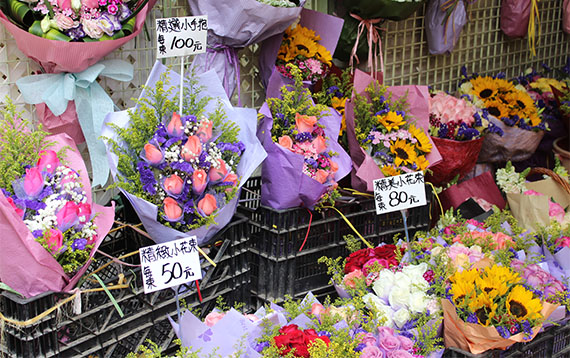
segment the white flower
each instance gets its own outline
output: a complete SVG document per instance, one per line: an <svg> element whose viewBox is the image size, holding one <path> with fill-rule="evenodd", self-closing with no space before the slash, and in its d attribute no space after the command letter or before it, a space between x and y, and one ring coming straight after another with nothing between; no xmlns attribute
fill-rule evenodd
<svg viewBox="0 0 570 358"><path fill-rule="evenodd" d="M394 278L394 285L409 290L411 285L412 285L412 281L410 277L403 272L401 271L400 271L395 273Z"/></svg>
<svg viewBox="0 0 570 358"><path fill-rule="evenodd" d="M416 292L411 293L410 298L409 296L408 306L411 312L416 313L420 313L424 311L425 310L428 303L428 297L425 293L425 292L420 291L416 291Z"/></svg>
<svg viewBox="0 0 570 358"><path fill-rule="evenodd" d="M407 309L403 308L400 309L394 313L393 318L394 323L396 327L401 328L403 327L405 323L409 321L411 317L410 313Z"/></svg>
<svg viewBox="0 0 570 358"><path fill-rule="evenodd" d="M368 308L377 312L377 317L383 319L384 319L384 326L393 327L393 320L394 310L389 306L384 303L384 301L375 295L370 293L369 293L362 297L363 300L366 304Z"/></svg>
<svg viewBox="0 0 570 358"><path fill-rule="evenodd" d="M405 266L402 270L402 272L408 276L413 283L423 277L428 268L427 263L424 262L417 265L411 265Z"/></svg>
<svg viewBox="0 0 570 358"><path fill-rule="evenodd" d="M391 289L394 285L394 273L389 270L382 270L379 274L377 279L374 283L372 288L378 297L385 299L387 299Z"/></svg>
<svg viewBox="0 0 570 358"><path fill-rule="evenodd" d="M394 286L390 292L388 298L390 305L393 309L407 308L410 297L410 287Z"/></svg>

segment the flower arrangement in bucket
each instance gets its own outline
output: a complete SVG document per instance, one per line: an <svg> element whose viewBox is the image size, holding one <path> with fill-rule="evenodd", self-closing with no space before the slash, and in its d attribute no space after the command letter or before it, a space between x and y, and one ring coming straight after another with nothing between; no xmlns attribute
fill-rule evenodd
<svg viewBox="0 0 570 358"><path fill-rule="evenodd" d="M243 181L264 158L263 150L255 152L260 147L253 135L253 126L244 124L254 116L254 111L231 108L219 81L213 71L185 80L183 115L178 113L177 87L170 85L172 80L181 80L163 66L157 63L150 77L154 84L146 86L143 95L137 102L138 106L133 110L110 114L107 118L107 130L104 134L117 186L125 192L153 239L169 241L182 236L184 232L196 232L200 244L208 239L231 219L237 205L238 191ZM207 92L222 96L216 103ZM250 134L253 139L246 139Z"/></svg>
<svg viewBox="0 0 570 358"><path fill-rule="evenodd" d="M91 192L86 169L80 154L71 139L64 135L49 136L40 129L32 131L28 130L29 121L22 119L9 100L3 114L0 152L2 172L0 184L1 223L6 237L0 246L1 250L9 256L3 257L0 264L1 281L26 297L49 291L68 291L72 289L86 270L89 262L113 223L114 207L102 207L91 202Z"/></svg>
<svg viewBox="0 0 570 358"><path fill-rule="evenodd" d="M503 131L489 120L487 111L478 108L462 98L457 98L443 92L432 93L429 101L430 109L430 134L433 141L443 158L442 162L431 168L432 173L428 176L428 180L436 185L449 182L459 174L459 180L474 167L482 145L484 136L488 133L495 133L502 136Z"/></svg>
<svg viewBox="0 0 570 358"><path fill-rule="evenodd" d="M524 86L505 79L503 73L493 77L474 74L470 78L462 67L462 83L459 89L459 94L473 103L480 108L485 109L491 117L490 121L502 129L504 134L501 138L496 135L486 136L484 144L479 157L479 162L493 162L520 161L528 158L534 153L547 128L546 123L542 120L540 111Z"/></svg>

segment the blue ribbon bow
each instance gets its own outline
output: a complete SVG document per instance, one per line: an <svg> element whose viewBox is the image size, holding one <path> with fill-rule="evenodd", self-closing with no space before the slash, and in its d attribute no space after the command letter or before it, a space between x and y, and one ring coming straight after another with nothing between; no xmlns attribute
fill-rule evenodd
<svg viewBox="0 0 570 358"><path fill-rule="evenodd" d="M75 73L44 74L28 76L17 80L16 83L26 102L32 104L45 103L54 115L58 116L65 112L69 101L75 101L77 116L88 147L91 162L93 177L92 186L100 185L104 186L108 179L109 169L105 146L100 136L106 114L114 111L113 101L96 81L99 76L103 76L120 81L132 81L134 69L132 65L122 60L106 60L98 63L81 72Z"/></svg>

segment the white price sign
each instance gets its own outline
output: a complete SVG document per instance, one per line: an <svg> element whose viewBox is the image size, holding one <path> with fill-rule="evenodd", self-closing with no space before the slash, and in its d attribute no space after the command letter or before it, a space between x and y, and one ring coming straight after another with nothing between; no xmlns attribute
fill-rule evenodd
<svg viewBox="0 0 570 358"><path fill-rule="evenodd" d="M424 180L424 176L422 172L411 173L374 180L374 195L377 214L382 214L414 207L426 205L426 198Z"/></svg>
<svg viewBox="0 0 570 358"><path fill-rule="evenodd" d="M140 248L139 251L141 266L141 271L145 293L149 293L182 284L201 279L202 275L196 237L193 236L161 244Z"/></svg>
<svg viewBox="0 0 570 358"><path fill-rule="evenodd" d="M177 17L156 19L157 47L157 58L162 58L192 55L206 52L208 23L207 16L192 16L188 17Z"/></svg>

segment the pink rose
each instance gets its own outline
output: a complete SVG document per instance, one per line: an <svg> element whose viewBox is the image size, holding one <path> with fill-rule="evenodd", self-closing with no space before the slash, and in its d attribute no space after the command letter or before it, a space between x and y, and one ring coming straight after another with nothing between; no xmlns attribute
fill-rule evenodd
<svg viewBox="0 0 570 358"><path fill-rule="evenodd" d="M357 269L345 275L343 279L343 283L348 287L353 288L357 287L356 286L355 280L364 277L363 272L359 269Z"/></svg>
<svg viewBox="0 0 570 358"><path fill-rule="evenodd" d="M399 349L400 347L400 342L398 338L392 335L387 334L382 336L379 339L379 347L383 349L387 352L393 351Z"/></svg>
<svg viewBox="0 0 570 358"><path fill-rule="evenodd" d="M570 247L570 237L564 236L563 237L557 238L556 241L556 245L559 247Z"/></svg>
<svg viewBox="0 0 570 358"><path fill-rule="evenodd" d="M389 327L381 326L383 327L378 327L378 333L380 337L387 335L394 335L394 331L395 332L393 328Z"/></svg>
<svg viewBox="0 0 570 358"><path fill-rule="evenodd" d="M203 169L198 169L193 172L192 177L192 184L193 184L192 188L193 192L197 195L201 195L204 191L207 185L208 181L207 182L208 176L206 173Z"/></svg>
<svg viewBox="0 0 570 358"><path fill-rule="evenodd" d="M401 335L400 335L397 337L400 342L400 348L404 350L408 351L412 349L414 345L413 341L409 338L405 336Z"/></svg>
<svg viewBox="0 0 570 358"><path fill-rule="evenodd" d="M360 358L384 358L384 355L382 351L376 346L368 345L363 349L361 353Z"/></svg>
<svg viewBox="0 0 570 358"><path fill-rule="evenodd" d="M213 312L211 312L205 317L204 322L208 327L212 327L225 316L225 313Z"/></svg>
<svg viewBox="0 0 570 358"><path fill-rule="evenodd" d="M337 163L331 160L330 161L329 159L330 169L332 173L336 173L338 171L339 167Z"/></svg>
<svg viewBox="0 0 570 358"><path fill-rule="evenodd" d="M322 169L318 169L316 173L316 178L315 178L319 183L324 184L327 180L329 176L329 173L326 171Z"/></svg>
<svg viewBox="0 0 570 358"><path fill-rule="evenodd" d="M12 207L18 215L19 216L23 218L24 214L24 210L16 206L12 198L10 197L6 197L6 198L8 202Z"/></svg>
<svg viewBox="0 0 570 358"><path fill-rule="evenodd" d="M81 3L84 6L90 9L94 9L98 8L98 0L82 0Z"/></svg>
<svg viewBox="0 0 570 358"><path fill-rule="evenodd" d="M144 158L151 164L156 165L161 163L163 159L163 155L161 150L154 145L149 143L148 143L144 145L143 153L144 151Z"/></svg>
<svg viewBox="0 0 570 358"><path fill-rule="evenodd" d="M91 218L92 210L91 205L87 203L80 203L82 204L78 204L77 211L78 219L80 224L84 224L88 222Z"/></svg>
<svg viewBox="0 0 570 358"><path fill-rule="evenodd" d="M398 350L397 350L390 352L387 353L387 358L414 358L414 356L406 350L400 349Z"/></svg>
<svg viewBox="0 0 570 358"><path fill-rule="evenodd" d="M42 171L46 171L52 175L60 164L60 162L56 152L52 150L43 150L39 153L40 157L37 163L37 167Z"/></svg>
<svg viewBox="0 0 570 358"><path fill-rule="evenodd" d="M376 262L380 268L389 268L390 264L388 260L384 259L377 258L373 258L369 260L363 265L363 274L367 276L370 272L370 270L374 265Z"/></svg>
<svg viewBox="0 0 570 358"><path fill-rule="evenodd" d="M551 275L549 274L536 264L532 264L527 266L524 270L523 274L525 279L526 279L527 283L533 287L538 288L547 284L550 279Z"/></svg>
<svg viewBox="0 0 570 358"><path fill-rule="evenodd" d="M78 217L79 211L79 207L75 202L69 201L65 203L63 208L59 210L56 214L58 228L63 232L67 231L70 228L78 223L80 218Z"/></svg>
<svg viewBox="0 0 570 358"><path fill-rule="evenodd" d="M292 147L293 145L293 141L290 136L281 136L278 140L278 144L287 149L293 151Z"/></svg>
<svg viewBox="0 0 570 358"><path fill-rule="evenodd" d="M493 238L496 244L497 244L497 248L500 250L507 247L507 246L510 247L514 246L514 242L512 238L509 236L501 232L500 232L493 234Z"/></svg>
<svg viewBox="0 0 570 358"><path fill-rule="evenodd" d="M543 196L543 194L535 191L533 190L528 190L523 193L524 195L533 196Z"/></svg>
<svg viewBox="0 0 570 358"><path fill-rule="evenodd" d="M296 125L300 133L301 132L312 132L316 123L317 123L317 119L316 116L300 115L298 112L295 116Z"/></svg>
<svg viewBox="0 0 570 358"><path fill-rule="evenodd" d="M63 10L66 9L70 9L71 7L71 0L57 0L57 4L59 9Z"/></svg>
<svg viewBox="0 0 570 358"><path fill-rule="evenodd" d="M172 221L177 221L181 219L183 214L183 210L182 209L176 200L170 197L168 197L164 199L163 204L164 212L167 220Z"/></svg>
<svg viewBox="0 0 570 358"><path fill-rule="evenodd" d="M61 249L63 242L63 236L61 230L51 228L48 232L45 237L46 242L48 246L52 253L56 253L57 252Z"/></svg>
<svg viewBox="0 0 570 358"><path fill-rule="evenodd" d="M312 143L317 153L319 154L323 152L327 149L326 140L323 136L319 135L312 141Z"/></svg>
<svg viewBox="0 0 570 358"><path fill-rule="evenodd" d="M44 187L44 179L42 175L41 170L37 167L27 168L25 176L23 180L23 188L25 193L28 197L35 198L41 193Z"/></svg>
<svg viewBox="0 0 570 358"><path fill-rule="evenodd" d="M556 220L560 223L564 220L565 212L562 206L561 205L550 200L549 203L549 215L550 217L555 219Z"/></svg>
<svg viewBox="0 0 570 358"><path fill-rule="evenodd" d="M469 249L462 244L460 243L456 243L454 244L448 248L447 255L451 258L449 259L455 260L458 255L462 254L468 256L470 252L469 253Z"/></svg>
<svg viewBox="0 0 570 358"><path fill-rule="evenodd" d="M213 126L213 122L209 120L204 117L201 122L201 124L196 134L200 139L204 143L209 141L211 139L212 135Z"/></svg>
<svg viewBox="0 0 570 358"><path fill-rule="evenodd" d="M367 333L369 332L365 333L360 333L358 334L358 338L362 344L364 344L367 346L376 346L377 342L377 340L375 336L371 333Z"/></svg>
<svg viewBox="0 0 570 358"><path fill-rule="evenodd" d="M315 316L320 317L323 312L325 312L325 309L323 305L315 302L315 303L312 304L311 311L310 313Z"/></svg>
<svg viewBox="0 0 570 358"><path fill-rule="evenodd" d="M228 173L224 180L225 183L230 183L234 186L237 185L238 178L237 174L233 173Z"/></svg>
<svg viewBox="0 0 570 358"><path fill-rule="evenodd" d="M167 127L167 133L171 136L177 137L181 136L184 132L184 128L182 124L180 115L178 113L174 112L170 121Z"/></svg>
<svg viewBox="0 0 570 358"><path fill-rule="evenodd" d="M566 291L566 287L558 280L553 278L551 282L548 283L544 291L544 293L547 298L556 295L557 293Z"/></svg>
<svg viewBox="0 0 570 358"><path fill-rule="evenodd" d="M228 171L225 161L223 159L219 159L219 166L220 167L216 168L212 166L209 171L208 175L209 177L209 181L214 182L212 183L217 183L224 179L225 176L227 175Z"/></svg>
<svg viewBox="0 0 570 358"><path fill-rule="evenodd" d="M216 200L214 196L210 194L206 194L198 203L198 209L199 209L207 216L211 215L217 208L217 204Z"/></svg>
<svg viewBox="0 0 570 358"><path fill-rule="evenodd" d="M163 183L163 187L167 194L175 196L181 194L184 186L184 182L182 178L175 174L173 174L164 179Z"/></svg>
<svg viewBox="0 0 570 358"><path fill-rule="evenodd" d="M55 23L58 28L59 29L63 31L66 30L73 28L76 24L76 22L70 17L59 13L54 16Z"/></svg>
<svg viewBox="0 0 570 358"><path fill-rule="evenodd" d="M189 137L182 149L180 154L183 159L188 162L199 157L202 151L202 144L200 140L201 139L194 135Z"/></svg>
<svg viewBox="0 0 570 358"><path fill-rule="evenodd" d="M524 269L524 262L522 261L517 259L513 259L511 262L511 268L516 271L518 272L522 272Z"/></svg>

